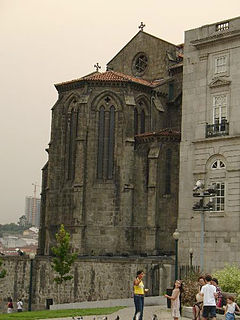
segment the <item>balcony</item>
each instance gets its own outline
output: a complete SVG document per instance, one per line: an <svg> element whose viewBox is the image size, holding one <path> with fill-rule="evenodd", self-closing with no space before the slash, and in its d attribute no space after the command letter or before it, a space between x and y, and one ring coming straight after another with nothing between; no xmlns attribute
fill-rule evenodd
<svg viewBox="0 0 240 320"><path fill-rule="evenodd" d="M229 123L225 121L224 122L215 124L206 124L206 138L213 137L229 135Z"/></svg>

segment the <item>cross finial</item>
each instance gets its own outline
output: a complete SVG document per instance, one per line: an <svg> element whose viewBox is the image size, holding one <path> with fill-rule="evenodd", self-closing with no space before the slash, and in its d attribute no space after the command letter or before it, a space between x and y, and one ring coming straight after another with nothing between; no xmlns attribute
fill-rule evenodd
<svg viewBox="0 0 240 320"><path fill-rule="evenodd" d="M97 72L99 71L100 68L101 70L101 66L97 63L93 66L95 67Z"/></svg>
<svg viewBox="0 0 240 320"><path fill-rule="evenodd" d="M146 25L142 23L144 22L141 22L140 26L137 28L141 29L142 32L143 30L143 29Z"/></svg>

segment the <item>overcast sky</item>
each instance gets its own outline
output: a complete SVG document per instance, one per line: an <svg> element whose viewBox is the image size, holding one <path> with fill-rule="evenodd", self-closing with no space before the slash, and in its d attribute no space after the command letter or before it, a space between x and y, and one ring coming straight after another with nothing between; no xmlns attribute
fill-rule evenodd
<svg viewBox="0 0 240 320"><path fill-rule="evenodd" d="M1 108L0 127L0 143L1 147L0 166L0 223L17 222L19 217L24 213L25 196L33 194L33 183L41 184L41 169L47 160L45 149L48 145L50 131L51 109L57 98L57 93L54 87L55 83L75 79L94 71L94 65L97 61L102 67L101 71L105 71L106 63L139 31L138 26L142 20L146 25L145 31L175 44L181 44L184 40L184 31L240 15L240 0L203 0L199 1L187 0L178 1L148 0L123 0L119 1L109 0L94 0L90 1L76 0L0 0L0 104Z"/></svg>

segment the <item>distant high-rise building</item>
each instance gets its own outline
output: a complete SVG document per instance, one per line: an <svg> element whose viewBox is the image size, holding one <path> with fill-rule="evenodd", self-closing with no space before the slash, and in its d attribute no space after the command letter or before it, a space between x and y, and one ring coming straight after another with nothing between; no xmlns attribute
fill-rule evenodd
<svg viewBox="0 0 240 320"><path fill-rule="evenodd" d="M31 196L29 196L25 198L25 215L27 219L28 223L29 223L34 226L39 227L40 221L40 198L36 198Z"/></svg>

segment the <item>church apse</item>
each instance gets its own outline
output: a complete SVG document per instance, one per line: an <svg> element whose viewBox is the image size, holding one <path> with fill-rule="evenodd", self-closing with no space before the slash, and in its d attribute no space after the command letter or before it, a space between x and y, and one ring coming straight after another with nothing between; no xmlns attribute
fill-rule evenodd
<svg viewBox="0 0 240 320"><path fill-rule="evenodd" d="M132 75L110 70L102 73L97 71L78 79L61 83L55 85L59 98L52 110L51 140L49 144L47 169L43 169L42 212L39 246L39 254L51 255L51 248L55 243L55 232L62 222L71 235L72 250L80 255L98 256L103 255L113 256L122 255L157 255L171 252L174 243L170 241L163 245L164 237L175 229L177 216L177 194L162 192L162 186L167 180L165 176L166 158L163 154L165 149L172 150L173 159L177 160L180 137L179 128L167 128L169 114L167 92L169 80L153 81ZM173 165L174 169L168 176L168 183L178 183L178 167ZM143 39L149 39L155 43L157 40L145 35ZM164 45L160 55L164 56ZM137 58L134 56L139 63L141 55ZM180 108L175 102L174 108ZM174 117L178 117L172 108ZM168 219L170 212L173 218ZM165 57L161 63L165 65ZM150 63L146 68L152 68ZM172 48L172 44L165 44Z"/></svg>

